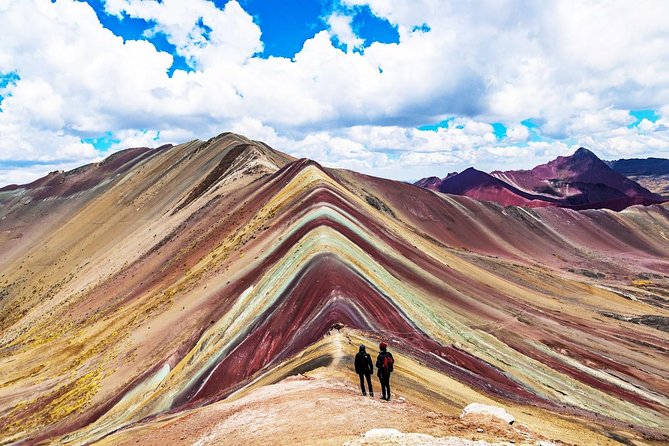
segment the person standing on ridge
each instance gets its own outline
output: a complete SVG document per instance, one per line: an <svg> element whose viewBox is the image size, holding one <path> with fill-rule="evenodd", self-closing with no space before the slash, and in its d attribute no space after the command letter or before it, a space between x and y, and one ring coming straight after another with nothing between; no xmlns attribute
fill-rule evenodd
<svg viewBox="0 0 669 446"><path fill-rule="evenodd" d="M393 370L394 360L392 354L387 351L387 345L384 341L379 344L380 351L376 362L377 372L381 385L382 391L382 395L381 399L388 401L390 401L390 375Z"/></svg>
<svg viewBox="0 0 669 446"><path fill-rule="evenodd" d="M366 397L366 393L364 383L364 379L366 378L370 396L374 397L371 380L371 376L373 372L373 364L370 355L367 353L364 345L360 345L359 350L355 357L355 371L359 376L362 395Z"/></svg>

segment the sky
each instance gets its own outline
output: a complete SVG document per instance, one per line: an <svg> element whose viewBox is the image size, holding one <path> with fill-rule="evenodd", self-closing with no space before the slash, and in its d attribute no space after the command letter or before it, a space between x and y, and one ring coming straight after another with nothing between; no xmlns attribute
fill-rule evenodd
<svg viewBox="0 0 669 446"><path fill-rule="evenodd" d="M669 1L657 1L365 0L53 0L0 0L0 185L29 182L53 170L66 170L102 159L123 148L202 140L231 130L298 157L312 158L327 166L342 167L393 179L414 180L431 175L441 176L473 166L483 170L527 168L586 146L604 159L657 156L669 158Z"/></svg>

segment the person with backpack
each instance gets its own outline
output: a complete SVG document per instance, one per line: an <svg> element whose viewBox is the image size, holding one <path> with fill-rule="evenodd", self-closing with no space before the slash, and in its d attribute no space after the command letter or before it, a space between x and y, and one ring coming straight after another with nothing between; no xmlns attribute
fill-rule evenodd
<svg viewBox="0 0 669 446"><path fill-rule="evenodd" d="M370 396L374 397L371 380L371 376L373 372L373 364L370 355L367 353L364 345L360 345L359 350L355 357L355 371L359 376L362 395L366 397L366 393L364 383L364 379L366 378Z"/></svg>
<svg viewBox="0 0 669 446"><path fill-rule="evenodd" d="M393 370L394 360L392 354L387 351L387 345L385 342L381 342L379 346L380 350L376 363L378 377L379 377L382 389L382 395L381 399L388 401L390 401L390 375Z"/></svg>

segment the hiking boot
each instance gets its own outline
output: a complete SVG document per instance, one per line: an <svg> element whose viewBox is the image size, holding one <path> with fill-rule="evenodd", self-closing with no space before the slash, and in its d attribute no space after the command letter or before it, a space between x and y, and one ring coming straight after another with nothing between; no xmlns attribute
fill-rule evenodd
<svg viewBox="0 0 669 446"><path fill-rule="evenodd" d="M374 397L374 393L372 392L370 392L370 397Z"/></svg>
<svg viewBox="0 0 669 446"><path fill-rule="evenodd" d="M364 396L368 395L364 392L361 394Z"/></svg>

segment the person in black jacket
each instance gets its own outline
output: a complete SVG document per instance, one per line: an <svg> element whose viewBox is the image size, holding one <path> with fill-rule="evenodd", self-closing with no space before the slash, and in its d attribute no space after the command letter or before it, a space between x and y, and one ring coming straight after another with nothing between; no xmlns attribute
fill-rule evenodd
<svg viewBox="0 0 669 446"><path fill-rule="evenodd" d="M391 353L387 351L387 345L384 341L379 344L380 350L376 363L377 372L382 388L382 399L389 401L390 399L390 375L393 371L394 359Z"/></svg>
<svg viewBox="0 0 669 446"><path fill-rule="evenodd" d="M366 378L370 396L374 397L371 379L371 375L373 372L373 366L371 356L367 353L364 345L360 345L359 350L355 357L355 371L359 376L362 395L366 397L366 393L364 383L364 378Z"/></svg>

